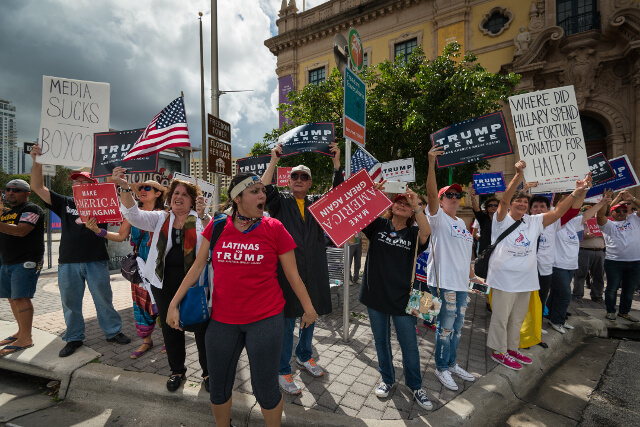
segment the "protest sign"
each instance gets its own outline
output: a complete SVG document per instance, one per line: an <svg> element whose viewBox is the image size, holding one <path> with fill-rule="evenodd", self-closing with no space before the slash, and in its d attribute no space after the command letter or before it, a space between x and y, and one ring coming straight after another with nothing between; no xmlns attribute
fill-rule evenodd
<svg viewBox="0 0 640 427"><path fill-rule="evenodd" d="M41 120L39 135L39 143L43 153L36 160L42 164L49 164L71 166L92 166L94 143L94 133L109 132L110 102L110 84L59 78L47 76L43 76L43 86Z"/></svg>
<svg viewBox="0 0 640 427"><path fill-rule="evenodd" d="M291 173L293 167L278 167L277 170L277 186L280 187L288 187L289 185L289 181Z"/></svg>
<svg viewBox="0 0 640 427"><path fill-rule="evenodd" d="M382 192L375 189L372 181L367 171L362 169L347 180L327 193L320 199L310 206L309 210L325 232L337 247L341 246L353 236L369 224L387 209L391 205L391 201Z"/></svg>
<svg viewBox="0 0 640 427"><path fill-rule="evenodd" d="M271 159L271 154L256 156L237 159L236 163L238 173L251 172L255 173L259 176L262 176L266 170L269 164ZM275 173L272 180L272 184L276 184L276 175Z"/></svg>
<svg viewBox="0 0 640 427"><path fill-rule="evenodd" d="M95 184L85 184L75 185L72 187L74 199L78 214L84 224L90 218L96 218L98 223L122 222L123 218L119 208L120 204L115 183L99 183Z"/></svg>
<svg viewBox="0 0 640 427"><path fill-rule="evenodd" d="M326 155L333 157L329 149L329 144L335 141L334 123L309 123L297 127L279 136L278 143L282 143L282 152L281 156L285 157L290 155L308 152L313 152Z"/></svg>
<svg viewBox="0 0 640 427"><path fill-rule="evenodd" d="M205 205L205 213L209 213L216 210L215 209L211 209L214 198L215 190L215 185L201 179L196 180L194 177L184 174L177 172L173 173L173 178L191 183L199 186L202 191L204 199Z"/></svg>
<svg viewBox="0 0 640 427"><path fill-rule="evenodd" d="M124 167L128 169L127 173L138 173L153 172L157 171L159 152L147 157L138 158L124 162L124 158L138 138L144 129L137 129L127 131L96 133L94 136L94 150L92 170L91 173L92 177L102 177L111 175L114 168L118 166Z"/></svg>
<svg viewBox="0 0 640 427"><path fill-rule="evenodd" d="M608 181L615 178L615 173L609 162L603 153L598 153L588 157L589 167L592 174L592 182L594 185Z"/></svg>
<svg viewBox="0 0 640 427"><path fill-rule="evenodd" d="M497 112L460 122L439 130L430 135L432 144L444 147L444 153L435 160L438 168L453 166L461 164L472 163L485 159L507 155L513 153L513 148L510 141L502 112Z"/></svg>
<svg viewBox="0 0 640 427"><path fill-rule="evenodd" d="M133 184L142 183L149 180L155 181L163 186L168 188L173 177L173 175L165 168L160 168L159 172L149 173L144 173L126 174L125 178L129 184Z"/></svg>
<svg viewBox="0 0 640 427"><path fill-rule="evenodd" d="M476 194L490 194L500 192L504 192L506 188L504 177L502 172L492 172L490 173L482 173L473 175L473 187Z"/></svg>
<svg viewBox="0 0 640 427"><path fill-rule="evenodd" d="M532 193L572 191L575 187L575 181L583 178L589 171L585 142L580 121L580 116L573 86L567 86L558 88L550 89L513 96L509 100L521 160L526 161L527 167L523 170L526 182L538 182L538 186L531 189Z"/></svg>
<svg viewBox="0 0 640 427"><path fill-rule="evenodd" d="M586 196L585 202L592 203L597 203L600 198L596 197L603 194L605 188L616 191L635 187L640 185L640 183L632 166L626 154L622 156L608 161L616 174L615 178L611 180L595 185L589 190Z"/></svg>
<svg viewBox="0 0 640 427"><path fill-rule="evenodd" d="M595 217L588 220L587 220L586 224L590 233L598 237L602 237L603 235L601 230L597 223L597 218Z"/></svg>
<svg viewBox="0 0 640 427"><path fill-rule="evenodd" d="M408 158L382 163L381 166L382 180L390 180L408 182L415 182L415 175L414 158Z"/></svg>

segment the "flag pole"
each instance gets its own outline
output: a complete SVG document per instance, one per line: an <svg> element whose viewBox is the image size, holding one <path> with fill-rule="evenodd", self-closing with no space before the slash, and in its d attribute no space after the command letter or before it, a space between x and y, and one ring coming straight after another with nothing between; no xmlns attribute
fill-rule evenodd
<svg viewBox="0 0 640 427"><path fill-rule="evenodd" d="M189 167L191 167L191 165L194 159L193 151L190 142L189 146L190 154ZM185 92L181 91L181 96L183 99L183 105L184 103L184 93ZM196 173L195 179L195 183L196 187L198 186L197 181L197 175ZM187 174L184 175L188 175L188 172ZM186 111L186 106L185 109Z"/></svg>

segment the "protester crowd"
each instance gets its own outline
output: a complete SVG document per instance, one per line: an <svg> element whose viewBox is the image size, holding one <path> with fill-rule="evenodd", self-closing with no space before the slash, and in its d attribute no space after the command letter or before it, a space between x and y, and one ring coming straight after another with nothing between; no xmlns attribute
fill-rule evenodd
<svg viewBox="0 0 640 427"><path fill-rule="evenodd" d="M135 327L141 343L131 357L137 359L154 346L151 334L159 324L170 368L167 390L176 391L186 376L185 330L194 332L202 374L217 425L230 425L232 387L240 354L245 349L249 359L252 388L268 425L280 425L283 405L282 392L295 395L303 390L293 379L291 361L294 352L297 367L316 378L325 373L313 358L313 335L316 318L332 312L324 232L308 208L322 196L308 194L312 186L312 171L302 164L291 170L288 193L271 184L282 149L279 145L272 150L270 164L262 177L247 172L234 176L228 189L229 201L213 218L205 214L204 200L198 185L174 179L168 189L154 181L130 184L124 168L116 167L109 179L118 186L124 221L118 232L109 232L94 219L81 222L74 200L44 186L37 144L31 153L34 161L30 183L18 179L8 182L3 192L11 208L3 208L0 220L0 297L8 299L19 330L1 341L0 357L32 347L33 303L44 252L44 211L27 199L33 190L62 221L58 281L66 328L59 357L68 357L83 345L85 329L82 307L85 286L89 288L106 341L127 345L131 340L122 333L122 319L113 306L106 241L120 242L130 237L139 274L131 283ZM350 274L354 284L361 280L359 299L367 308L382 380L373 393L379 398L386 399L396 383L391 342L391 321L400 347L405 382L417 404L428 411L433 407L423 387L415 325L419 317L435 327L435 376L447 389L458 390L455 378L472 382L476 378L457 364L456 357L470 293L489 285L488 299L492 312L487 342L493 360L516 371L533 362L521 347L521 330L534 298L539 311L534 318L548 317L548 326L561 335L574 328L566 321L571 298L583 298L586 279L590 284L592 301L606 302L606 319L622 318L637 322L629 313L640 275L640 217L631 211L640 207L640 202L627 191L605 191L601 201L592 205L583 203L592 177L575 181L575 190L558 198L555 208L549 199L519 190L526 164L523 160L515 164L516 173L500 198L491 196L484 203L484 212L472 192L472 205L478 224L473 233L457 215L464 192L458 183L437 189L434 164L443 149L431 148L425 198L411 191L393 196L391 208L361 231L370 242L361 278L359 266ZM210 303L210 316L188 325L182 308L195 283L205 283ZM479 240L478 255L491 251L485 281L477 277L472 260L474 240ZM407 308L415 289L433 304L418 317ZM343 182L338 145L332 144L335 187ZM74 186L96 182L87 172L71 174ZM602 236L596 236L586 223L595 216ZM385 181L375 184L376 191L385 191ZM547 334L540 319L534 329ZM294 351L294 331L299 337Z"/></svg>

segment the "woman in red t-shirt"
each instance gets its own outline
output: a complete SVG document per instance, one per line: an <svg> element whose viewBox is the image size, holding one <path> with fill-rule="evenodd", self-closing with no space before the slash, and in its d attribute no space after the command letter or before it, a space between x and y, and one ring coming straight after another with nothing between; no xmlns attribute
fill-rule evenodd
<svg viewBox="0 0 640 427"><path fill-rule="evenodd" d="M281 424L283 401L278 384L278 370L283 342L283 308L285 302L276 275L277 265L279 261L305 311L302 320L302 328L312 324L317 316L305 287L298 273L294 253L295 243L280 221L263 215L266 199L265 189L259 176L251 173L243 173L235 176L230 185L228 193L232 211L214 247L212 261L215 273L212 297L212 318L206 332L207 355L210 378L210 398L217 425L230 425L231 398L237 363L242 350L246 348L249 361L254 395L261 407L267 426ZM176 329L179 324L179 305L190 287L196 282L207 262L214 221L211 221L203 233L204 238L196 259L170 304L167 323Z"/></svg>

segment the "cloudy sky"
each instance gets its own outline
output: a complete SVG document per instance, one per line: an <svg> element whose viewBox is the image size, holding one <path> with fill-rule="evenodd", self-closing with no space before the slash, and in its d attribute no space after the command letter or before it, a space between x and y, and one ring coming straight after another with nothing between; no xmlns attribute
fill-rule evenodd
<svg viewBox="0 0 640 427"><path fill-rule="evenodd" d="M211 2L207 0L101 0L1 0L0 5L0 98L11 100L17 109L18 125L18 141L33 141L38 135L41 111L42 75L109 83L111 94L110 128L121 130L145 127L158 112L184 91L192 145L199 147L201 143L200 120L200 77L198 12L203 11L206 113L210 113ZM277 126L277 98L276 57L263 45L265 40L277 34L275 23L282 0L218 0L219 68L219 85L221 90L250 89L254 92L222 95L220 99L220 117L232 125L233 156L244 156L253 144L262 140L264 134ZM306 0L307 10L328 0ZM302 10L302 0L297 0L298 9Z"/></svg>

